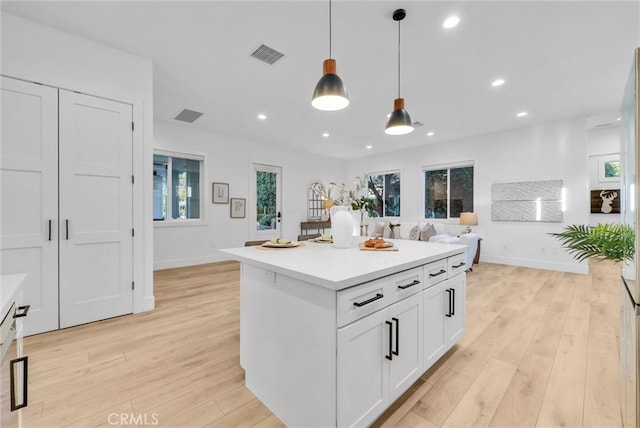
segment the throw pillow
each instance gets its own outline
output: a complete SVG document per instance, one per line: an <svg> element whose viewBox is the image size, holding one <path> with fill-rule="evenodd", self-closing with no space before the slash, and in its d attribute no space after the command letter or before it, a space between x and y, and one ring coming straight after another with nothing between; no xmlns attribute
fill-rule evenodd
<svg viewBox="0 0 640 428"><path fill-rule="evenodd" d="M429 241L429 239L437 234L435 228L432 224L427 223L420 231L420 240L423 241Z"/></svg>
<svg viewBox="0 0 640 428"><path fill-rule="evenodd" d="M409 239L412 240L419 240L420 236L420 230L418 225L416 225L410 230L409 235Z"/></svg>

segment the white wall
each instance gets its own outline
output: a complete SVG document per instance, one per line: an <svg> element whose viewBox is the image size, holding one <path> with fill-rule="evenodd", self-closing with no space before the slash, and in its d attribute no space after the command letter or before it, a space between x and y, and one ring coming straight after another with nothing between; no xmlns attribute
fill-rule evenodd
<svg viewBox="0 0 640 428"><path fill-rule="evenodd" d="M604 160L609 159L613 156L619 156L620 152L620 127L617 125L601 128L589 128L588 135L589 171L589 180L590 190L613 189L620 189L620 180L602 182L599 176L599 164ZM619 224L621 221L621 214L601 214L591 213L589 225L595 225L599 223L608 223ZM622 197L618 192L618 198Z"/></svg>
<svg viewBox="0 0 640 428"><path fill-rule="evenodd" d="M133 149L134 175L138 178L134 187L134 225L136 232L134 243L134 279L137 286L134 292L134 313L154 308L152 258L152 216L151 205L152 181L153 101L152 65L150 61L55 30L2 12L1 17L1 73L7 76L80 92L132 104L136 129L134 133Z"/></svg>
<svg viewBox="0 0 640 428"><path fill-rule="evenodd" d="M199 130L188 125L155 121L154 149L205 155L204 197L203 204L204 219L200 224L181 226L154 224L154 268L159 269L213 262L231 259L217 249L242 246L249 238L249 216L243 219L230 219L229 204L211 204L211 182L229 183L230 197L245 198L249 201L250 163L254 161L282 167L282 204L283 208L282 237L294 239L300 234L299 223L307 219L306 203L309 185L316 181L326 183L342 179L344 175L344 162L337 160L295 151L272 143L243 140L239 137Z"/></svg>
<svg viewBox="0 0 640 428"><path fill-rule="evenodd" d="M367 172L397 169L401 171L402 188L401 201L401 221L424 221L423 207L424 201L421 167L425 166L475 160L475 211L478 215L479 225L472 228L483 239L481 246L481 261L546 269L586 273L587 266L574 261L548 233L561 231L564 226L570 224L587 224L589 220L589 180L586 118L578 118L531 127L523 128L446 143L426 144L422 147L347 162L347 176L355 176ZM562 179L567 190L567 208L563 215L563 223L533 222L508 222L491 220L491 188L493 183L546 180ZM449 228L456 231L462 228L454 223Z"/></svg>

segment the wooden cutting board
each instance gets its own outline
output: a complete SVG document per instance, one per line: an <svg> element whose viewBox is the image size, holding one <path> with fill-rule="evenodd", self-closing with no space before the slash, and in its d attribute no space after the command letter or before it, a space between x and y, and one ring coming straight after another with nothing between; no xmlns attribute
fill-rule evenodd
<svg viewBox="0 0 640 428"><path fill-rule="evenodd" d="M400 250L397 247L393 246L382 248L366 247L364 243L360 243L359 246L360 250L367 251L396 251Z"/></svg>

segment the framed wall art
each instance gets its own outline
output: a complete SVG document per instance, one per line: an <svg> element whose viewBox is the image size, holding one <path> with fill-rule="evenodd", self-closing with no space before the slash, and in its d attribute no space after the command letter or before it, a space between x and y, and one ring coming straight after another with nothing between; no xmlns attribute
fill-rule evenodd
<svg viewBox="0 0 640 428"><path fill-rule="evenodd" d="M215 203L222 204L229 204L229 183L220 183L212 182L212 203L217 204Z"/></svg>
<svg viewBox="0 0 640 428"><path fill-rule="evenodd" d="M620 189L606 189L604 190L592 190L591 193L590 203L591 207L590 213L609 214L620 214Z"/></svg>
<svg viewBox="0 0 640 428"><path fill-rule="evenodd" d="M242 198L231 198L230 207L230 218L245 218L246 214L246 199Z"/></svg>

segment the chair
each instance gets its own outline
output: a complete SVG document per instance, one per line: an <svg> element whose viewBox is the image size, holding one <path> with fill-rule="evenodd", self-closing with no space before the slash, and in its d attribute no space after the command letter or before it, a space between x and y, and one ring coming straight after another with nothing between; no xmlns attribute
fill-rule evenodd
<svg viewBox="0 0 640 428"><path fill-rule="evenodd" d="M318 238L322 235L319 233L315 233L317 234L310 234L298 235L298 241L304 241L312 239Z"/></svg>
<svg viewBox="0 0 640 428"><path fill-rule="evenodd" d="M467 233L460 235L461 243L468 246L468 249L466 255L466 271L472 271L473 263L478 247L478 235L472 232L471 233Z"/></svg>
<svg viewBox="0 0 640 428"><path fill-rule="evenodd" d="M266 241L264 240L260 240L258 241L246 241L244 245L245 247L252 246L257 246L262 244Z"/></svg>

